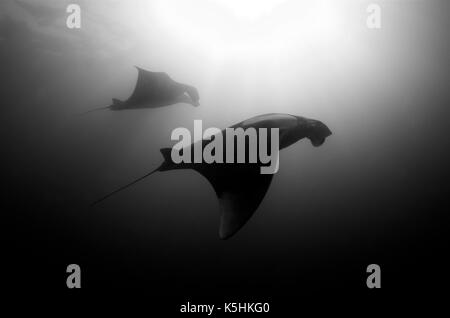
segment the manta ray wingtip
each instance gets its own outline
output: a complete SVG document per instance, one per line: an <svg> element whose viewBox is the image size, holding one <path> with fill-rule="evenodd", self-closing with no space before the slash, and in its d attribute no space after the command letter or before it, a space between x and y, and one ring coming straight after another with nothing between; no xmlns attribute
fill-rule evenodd
<svg viewBox="0 0 450 318"><path fill-rule="evenodd" d="M221 226L219 229L219 238L222 240L226 240L231 237L234 233L231 233L225 229Z"/></svg>

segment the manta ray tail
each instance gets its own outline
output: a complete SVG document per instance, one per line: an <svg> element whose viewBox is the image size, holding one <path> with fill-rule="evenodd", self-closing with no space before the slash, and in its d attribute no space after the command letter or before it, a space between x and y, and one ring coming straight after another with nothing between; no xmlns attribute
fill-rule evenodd
<svg viewBox="0 0 450 318"><path fill-rule="evenodd" d="M112 101L112 105L111 105L104 107L97 108L78 114L80 115L84 115L88 113L94 112L96 111L108 109L115 110L121 109L125 103L119 99L113 98Z"/></svg>
<svg viewBox="0 0 450 318"><path fill-rule="evenodd" d="M110 106L105 106L107 107L103 107L92 109L88 111L81 113L77 114L79 115L83 115L93 112L101 110L109 109L112 107Z"/></svg>
<svg viewBox="0 0 450 318"><path fill-rule="evenodd" d="M142 180L156 172L160 170L160 167L157 168L133 181L106 195L92 203L91 206L93 206L103 201L113 195L129 187Z"/></svg>
<svg viewBox="0 0 450 318"><path fill-rule="evenodd" d="M97 200L90 205L93 206L103 201L113 195L131 186L158 171L163 171L172 169L169 167L172 165L171 154L171 149L169 148L164 148L160 150L165 160L159 167L146 174L131 182L108 194Z"/></svg>

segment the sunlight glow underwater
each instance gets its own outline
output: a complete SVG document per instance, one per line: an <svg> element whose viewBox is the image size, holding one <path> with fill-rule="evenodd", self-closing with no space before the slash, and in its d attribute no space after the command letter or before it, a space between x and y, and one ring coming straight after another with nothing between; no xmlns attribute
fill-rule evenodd
<svg viewBox="0 0 450 318"><path fill-rule="evenodd" d="M262 62L268 59L280 58L285 50L292 50L293 46L299 48L318 45L328 47L345 39L345 16L342 10L342 6L338 6L331 1L306 1L270 0L197 0L193 3L179 0L165 0L156 3L157 14L161 23L180 36L180 39L190 43L199 50L206 51L217 60L230 59L258 60Z"/></svg>

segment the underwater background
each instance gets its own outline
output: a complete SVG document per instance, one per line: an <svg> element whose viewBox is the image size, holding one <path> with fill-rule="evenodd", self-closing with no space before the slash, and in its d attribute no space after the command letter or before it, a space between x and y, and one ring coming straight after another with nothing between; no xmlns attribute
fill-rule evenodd
<svg viewBox="0 0 450 318"><path fill-rule="evenodd" d="M283 295L329 289L366 290L367 264L381 265L383 289L404 290L414 287L433 288L441 285L448 261L445 257L449 184L449 108L450 102L449 3L445 1L376 1L382 6L382 28L376 31L366 27L368 1L321 1L284 1L256 16L251 11L234 11L219 1L77 1L82 9L82 29L66 28L66 1L4 1L0 4L1 126L2 208L7 236L3 260L12 286L65 290L66 266L73 263L81 265L83 289L96 290L116 288L143 288L151 292L182 296L197 294L238 295ZM280 168L257 212L235 236L225 241L218 239L219 205L213 188L201 175L189 170L158 173L91 209L90 202L155 168L163 161L159 149L173 145L169 135L177 127L193 128L193 120L202 118L204 127L226 127L256 115L273 112L293 114L323 121L333 132L322 147L314 148L306 139L280 152ZM92 108L110 105L112 98L126 99L132 92L137 74L134 65L153 71L166 71L173 79L195 86L200 92L200 107L182 104L148 110L101 111L81 116L76 115ZM28 274L33 269L32 283Z"/></svg>

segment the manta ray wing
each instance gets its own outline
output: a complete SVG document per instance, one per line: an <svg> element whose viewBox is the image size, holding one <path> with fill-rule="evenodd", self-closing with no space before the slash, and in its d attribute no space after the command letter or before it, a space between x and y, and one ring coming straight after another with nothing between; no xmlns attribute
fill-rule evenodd
<svg viewBox="0 0 450 318"><path fill-rule="evenodd" d="M172 99L184 93L183 87L179 84L171 79L167 73L161 72L152 72L136 67L138 71L138 76L136 85L134 91L126 103L130 105L138 105L146 103L158 105L159 103L163 103Z"/></svg>
<svg viewBox="0 0 450 318"><path fill-rule="evenodd" d="M220 210L220 220L219 235L221 239L227 239L237 232L251 217L258 207L263 199L269 187L273 177L273 174L260 174L260 166L253 164L227 164L229 165L218 167L213 167L193 168L200 173L210 182L214 189L219 200Z"/></svg>

